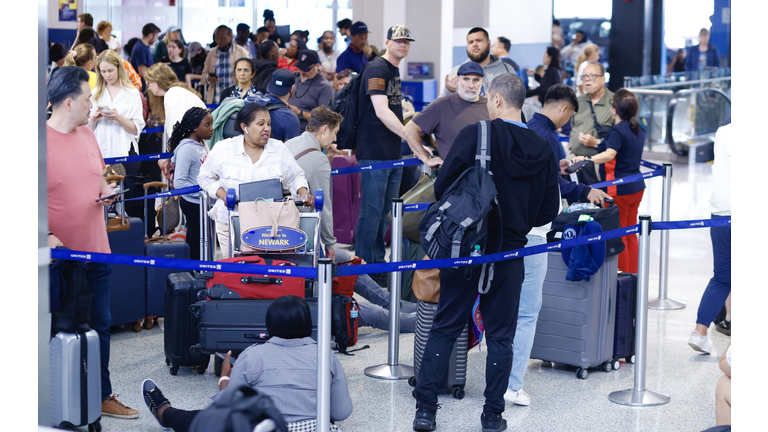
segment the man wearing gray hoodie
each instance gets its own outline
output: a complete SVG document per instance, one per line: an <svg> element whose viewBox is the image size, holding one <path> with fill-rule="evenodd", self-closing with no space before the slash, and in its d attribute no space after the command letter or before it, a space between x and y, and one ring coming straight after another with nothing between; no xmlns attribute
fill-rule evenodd
<svg viewBox="0 0 768 432"><path fill-rule="evenodd" d="M484 81L479 95L485 97L492 80L497 76L504 73L515 73L515 69L511 65L504 62L499 58L490 54L491 44L487 31L480 27L475 27L470 30L467 36L467 54L469 58L467 62L471 61L477 63L483 68L484 74ZM450 73L445 79L445 86L440 96L445 96L456 92L458 87L459 78L457 74L460 65L453 68Z"/></svg>

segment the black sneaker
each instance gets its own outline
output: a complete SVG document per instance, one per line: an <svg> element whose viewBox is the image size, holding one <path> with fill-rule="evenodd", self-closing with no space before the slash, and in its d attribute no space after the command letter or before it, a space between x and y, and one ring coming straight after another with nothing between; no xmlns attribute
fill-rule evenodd
<svg viewBox="0 0 768 432"><path fill-rule="evenodd" d="M502 418L501 414L483 413L481 417L482 432L494 432L505 431L507 428L507 421Z"/></svg>
<svg viewBox="0 0 768 432"><path fill-rule="evenodd" d="M413 430L418 431L434 431L436 428L436 411L440 408L439 404L434 408L424 403L417 402L417 409L414 421L413 422Z"/></svg>
<svg viewBox="0 0 768 432"><path fill-rule="evenodd" d="M726 320L724 320L720 322L715 326L716 331L728 336L731 336L731 322Z"/></svg>
<svg viewBox="0 0 768 432"><path fill-rule="evenodd" d="M167 429L171 429L164 425L157 415L159 408L166 404L170 403L153 381L150 379L145 379L142 384L142 394L145 402L150 411L162 428Z"/></svg>

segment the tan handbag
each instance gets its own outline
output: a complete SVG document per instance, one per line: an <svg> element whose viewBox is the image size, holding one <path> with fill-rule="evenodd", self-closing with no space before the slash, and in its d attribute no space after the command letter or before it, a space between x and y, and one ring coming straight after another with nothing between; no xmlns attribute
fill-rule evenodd
<svg viewBox="0 0 768 432"><path fill-rule="evenodd" d="M245 232L254 228L267 227L272 226L271 235L273 238L276 236L278 227L286 227L299 229L300 223L300 215L297 207L291 198L287 198L282 201L274 202L269 202L262 198L258 198L254 201L242 202L239 205L240 237Z"/></svg>
<svg viewBox="0 0 768 432"><path fill-rule="evenodd" d="M423 270L415 270L412 285L413 292L418 300L431 303L439 303L440 287L439 269L425 269ZM429 256L425 256L422 260L430 260Z"/></svg>

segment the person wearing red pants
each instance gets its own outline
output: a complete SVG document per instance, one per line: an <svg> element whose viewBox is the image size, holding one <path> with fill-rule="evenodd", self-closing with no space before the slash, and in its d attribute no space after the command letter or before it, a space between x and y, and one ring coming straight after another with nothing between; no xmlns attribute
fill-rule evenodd
<svg viewBox="0 0 768 432"><path fill-rule="evenodd" d="M610 110L616 124L609 131L605 139L595 146L601 152L590 158L596 164L600 164L600 172L603 179L608 181L633 175L640 174L640 163L645 139L645 135L635 117L638 112L639 104L634 94L627 89L620 89L614 95ZM613 197L619 208L621 227L636 225L638 209L644 193L645 185L644 181L633 182L606 187L606 192ZM638 253L638 243L636 234L622 237L626 249L619 255L618 269L625 272L637 273ZM577 162L586 158L578 157L573 160Z"/></svg>

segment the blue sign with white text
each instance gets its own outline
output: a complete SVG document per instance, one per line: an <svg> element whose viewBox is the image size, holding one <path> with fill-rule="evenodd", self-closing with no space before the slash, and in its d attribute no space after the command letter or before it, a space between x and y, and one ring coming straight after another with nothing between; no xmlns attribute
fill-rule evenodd
<svg viewBox="0 0 768 432"><path fill-rule="evenodd" d="M300 247L306 244L307 240L307 235L303 231L288 227L278 227L275 237L271 236L272 226L266 227L254 228L246 231L242 234L241 239L243 243L253 248L271 251L279 251L292 250Z"/></svg>

